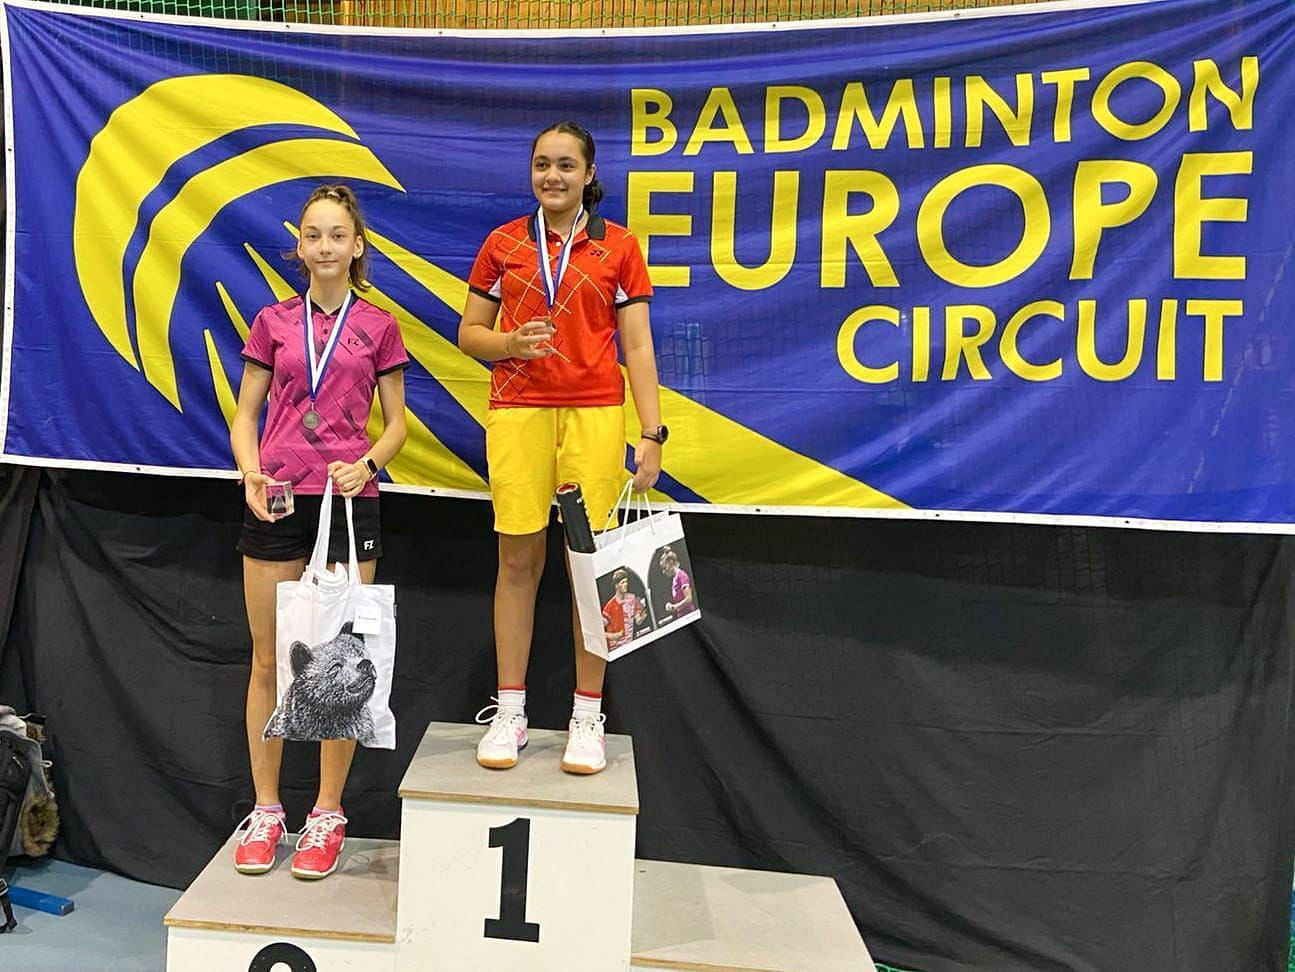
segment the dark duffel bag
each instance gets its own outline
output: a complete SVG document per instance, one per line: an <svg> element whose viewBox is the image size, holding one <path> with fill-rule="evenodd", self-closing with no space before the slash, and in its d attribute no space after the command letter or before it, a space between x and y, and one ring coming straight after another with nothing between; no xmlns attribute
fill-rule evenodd
<svg viewBox="0 0 1295 972"><path fill-rule="evenodd" d="M8 932L16 926L10 901L8 887L3 877L4 869L27 789L31 768L29 761L18 748L16 736L6 732L0 732L0 909L3 913L0 932Z"/></svg>

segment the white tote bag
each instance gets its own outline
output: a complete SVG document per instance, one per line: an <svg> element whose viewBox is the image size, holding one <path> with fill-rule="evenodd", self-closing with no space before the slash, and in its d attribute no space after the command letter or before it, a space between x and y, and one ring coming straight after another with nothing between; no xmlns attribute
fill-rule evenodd
<svg viewBox="0 0 1295 972"><path fill-rule="evenodd" d="M652 512L645 493L639 502L647 515L595 535L595 553L567 552L585 649L611 662L699 619L701 614L681 518L675 513ZM632 501L628 482L607 521L609 527L622 504L628 514Z"/></svg>
<svg viewBox="0 0 1295 972"><path fill-rule="evenodd" d="M361 583L355 544L351 499L345 499L350 561L329 571L327 563L333 493L331 478L322 497L317 539L311 559L299 580L280 582L277 587L276 629L277 707L264 729L263 738L280 737L297 740L353 738L366 747L395 749L395 721L389 706L396 643L394 586Z"/></svg>

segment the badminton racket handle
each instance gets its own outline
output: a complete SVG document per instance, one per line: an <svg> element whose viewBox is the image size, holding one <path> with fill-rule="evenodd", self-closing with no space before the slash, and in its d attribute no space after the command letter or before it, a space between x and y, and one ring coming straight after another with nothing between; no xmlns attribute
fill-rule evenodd
<svg viewBox="0 0 1295 972"><path fill-rule="evenodd" d="M564 483L557 488L556 496L562 518L568 548L574 552L585 553L593 553L596 549L592 531L579 485L575 483Z"/></svg>

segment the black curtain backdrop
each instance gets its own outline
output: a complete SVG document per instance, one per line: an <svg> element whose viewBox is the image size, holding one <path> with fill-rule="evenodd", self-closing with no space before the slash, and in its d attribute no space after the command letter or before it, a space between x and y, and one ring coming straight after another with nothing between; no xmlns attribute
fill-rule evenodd
<svg viewBox="0 0 1295 972"><path fill-rule="evenodd" d="M836 879L875 957L923 970L1128 970L1169 972L1285 969L1292 857L1292 538L955 523L698 515L685 518L704 620L612 665L608 688L609 730L634 736L640 783L639 857L831 875ZM249 803L242 710L249 651L236 541L241 499L231 482L7 468L0 498L0 608L15 599L0 665L0 700L47 713L63 819L61 856L179 888L195 877ZM469 721L494 686L489 604L496 558L486 503L389 495L384 497L386 555L378 575L398 590L397 752L360 752L345 800L353 834L398 836L397 783L428 720ZM529 688L533 724L564 726L572 683L569 609L555 531L540 598ZM289 743L283 775L293 825L313 799L315 748Z"/></svg>

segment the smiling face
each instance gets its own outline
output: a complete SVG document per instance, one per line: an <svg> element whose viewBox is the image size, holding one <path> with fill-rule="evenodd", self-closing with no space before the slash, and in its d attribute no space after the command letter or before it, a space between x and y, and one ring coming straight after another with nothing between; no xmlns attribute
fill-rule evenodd
<svg viewBox="0 0 1295 972"><path fill-rule="evenodd" d="M319 199L309 205L302 217L301 234L296 251L313 279L322 283L347 278L352 263L364 252L364 239L357 233L354 219L344 205L330 199Z"/></svg>
<svg viewBox="0 0 1295 972"><path fill-rule="evenodd" d="M581 203L584 187L593 180L596 167L586 160L581 141L574 135L557 131L544 133L536 143L531 162L532 190L547 213L562 214L575 211Z"/></svg>

